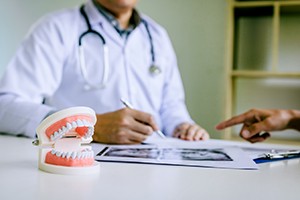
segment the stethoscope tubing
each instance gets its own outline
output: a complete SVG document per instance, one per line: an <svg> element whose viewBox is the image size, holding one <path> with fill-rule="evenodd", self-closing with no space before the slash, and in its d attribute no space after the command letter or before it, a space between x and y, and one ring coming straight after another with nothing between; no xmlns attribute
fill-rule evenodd
<svg viewBox="0 0 300 200"><path fill-rule="evenodd" d="M109 63L109 50L106 41L102 35L98 32L92 29L90 22L86 13L84 10L84 6L83 4L80 8L80 12L83 17L84 17L87 27L87 31L83 32L79 37L78 45L79 63L81 72L83 77L86 84L85 88L88 90L93 89L101 89L105 87L108 81L108 77L110 68ZM103 73L102 78L100 84L95 84L89 81L89 79L86 68L84 50L82 43L83 37L87 35L88 34L93 34L100 38L101 41L103 46ZM146 29L148 36L150 44L151 61L152 63L149 69L150 73L156 75L161 73L161 69L153 63L157 62L155 60L154 46L153 43L153 39L150 32L148 24L145 20L142 19L141 21L144 25Z"/></svg>

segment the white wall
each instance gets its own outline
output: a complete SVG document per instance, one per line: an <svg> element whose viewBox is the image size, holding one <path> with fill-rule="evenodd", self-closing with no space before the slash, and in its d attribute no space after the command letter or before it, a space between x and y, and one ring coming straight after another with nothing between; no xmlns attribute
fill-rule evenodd
<svg viewBox="0 0 300 200"><path fill-rule="evenodd" d="M0 22L1 26L0 37L0 74L1 74L15 51L31 25L40 17L46 13L55 10L77 5L81 2L84 2L84 0L53 0L49 1L43 0L0 0Z"/></svg>
<svg viewBox="0 0 300 200"><path fill-rule="evenodd" d="M224 116L224 93L224 65L226 14L226 0L140 0L139 5L140 10L151 16L163 25L168 31L171 38L177 54L179 66L185 86L187 104L192 117L201 125L209 131L214 138L219 138L221 134L215 131L214 127Z"/></svg>
<svg viewBox="0 0 300 200"><path fill-rule="evenodd" d="M189 110L193 118L197 122L209 131L213 137L217 138L221 134L214 132L214 125L220 121L223 117L224 103L223 79L224 75L224 46L226 19L226 0L139 0L138 9L149 15L162 25L168 30L178 57L179 65L186 91L186 99ZM42 0L1 0L0 15L0 22L1 26L0 37L0 74L2 73L11 56L12 56L24 35L26 34L30 25L45 13L54 10L77 5L85 0L54 0L50 1Z"/></svg>

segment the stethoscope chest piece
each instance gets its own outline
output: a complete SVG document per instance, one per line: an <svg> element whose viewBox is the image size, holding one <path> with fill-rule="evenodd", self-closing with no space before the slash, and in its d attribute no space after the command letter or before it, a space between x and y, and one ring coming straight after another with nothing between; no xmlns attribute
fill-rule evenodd
<svg viewBox="0 0 300 200"><path fill-rule="evenodd" d="M161 70L158 66L154 65L151 65L149 69L149 72L153 75L157 75L161 74Z"/></svg>

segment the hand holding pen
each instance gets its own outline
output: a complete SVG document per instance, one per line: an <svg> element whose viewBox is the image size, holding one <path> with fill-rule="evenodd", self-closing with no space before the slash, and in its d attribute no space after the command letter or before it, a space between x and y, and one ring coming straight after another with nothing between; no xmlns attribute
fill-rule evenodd
<svg viewBox="0 0 300 200"><path fill-rule="evenodd" d="M153 130L157 130L158 128L157 124L156 124L154 119L151 114L137 110L128 108L125 108L114 111L95 115L97 116L97 122L94 128L94 132L93 139L96 142L111 144L139 144L146 140L152 133L153 135Z"/></svg>
<svg viewBox="0 0 300 200"><path fill-rule="evenodd" d="M157 129L153 132L155 133L160 137L164 139L165 137L166 139L165 135L160 131L162 130ZM123 104L124 105L128 108L134 109L133 108L133 106L128 102L122 99L120 99Z"/></svg>

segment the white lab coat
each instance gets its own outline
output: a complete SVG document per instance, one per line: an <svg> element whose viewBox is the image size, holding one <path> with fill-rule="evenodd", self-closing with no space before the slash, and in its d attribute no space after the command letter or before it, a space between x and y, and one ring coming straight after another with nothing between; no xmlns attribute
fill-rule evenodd
<svg viewBox="0 0 300 200"><path fill-rule="evenodd" d="M182 122L192 122L185 105L184 94L182 83L177 65L175 54L166 31L147 16L141 16L148 22L153 41L154 48L157 64L162 69L162 73L156 76L149 73L151 63L150 42L144 25L140 24L129 36L126 42L119 35L109 22L100 14L91 1L87 1L85 9L93 28L102 34L106 41L109 49L110 70L106 87L102 89L92 90L85 90L86 84L80 71L78 55L78 41L80 34L87 30L87 26L77 7L73 9L63 10L46 16L36 23L24 40L9 64L0 82L0 131L12 134L20 134L31 137L35 137L35 129L49 112L73 106L88 106L92 108L98 113L102 113L114 111L124 107L120 101L120 97L128 100L135 108L152 114L160 127L167 135L171 135L175 127ZM102 58L102 44L101 40L91 35L85 37L84 44L86 55L86 64L91 82L96 83L101 82L101 75L103 71Z"/></svg>

